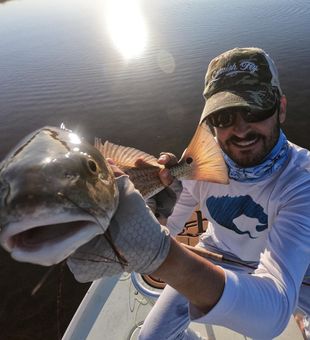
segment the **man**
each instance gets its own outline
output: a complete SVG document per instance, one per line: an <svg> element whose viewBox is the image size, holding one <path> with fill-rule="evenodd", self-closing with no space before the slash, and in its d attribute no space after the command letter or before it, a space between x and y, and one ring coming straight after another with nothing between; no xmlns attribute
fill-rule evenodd
<svg viewBox="0 0 310 340"><path fill-rule="evenodd" d="M286 99L281 90L276 69L272 60L263 50L255 48L244 48L227 51L211 61L207 72L204 95L206 102L199 125L209 124L214 130L216 138L224 153L224 157L229 170L230 184L226 185L197 181L183 181L183 189L167 225L172 236L179 233L198 202L202 211L209 221L207 232L201 238L199 246L258 268L251 274L237 266L224 267L193 254L168 236L167 229L159 227L134 196L128 185L119 184L121 195L120 206L111 225L112 238L128 262L127 270L157 275L169 284L165 289L146 320L140 335L140 339L191 339L186 329L190 321L221 325L255 338L269 339L281 333L285 327L296 306L301 285L300 308L306 312L310 310L305 287L302 283L310 262L310 213L308 206L310 195L310 156L308 151L290 143L280 129L280 124L284 122L286 113ZM115 263L101 264L100 273L96 263L95 276L112 275L121 270ZM78 279L82 268L75 255L67 262ZM134 224L146 238L142 241L138 241L130 235ZM104 256L109 258L107 247L100 238L93 242L92 248L105 249ZM162 181L168 185L172 179L166 171L161 174ZM170 156L164 155L159 162L167 163ZM85 267L82 276L90 267Z"/></svg>

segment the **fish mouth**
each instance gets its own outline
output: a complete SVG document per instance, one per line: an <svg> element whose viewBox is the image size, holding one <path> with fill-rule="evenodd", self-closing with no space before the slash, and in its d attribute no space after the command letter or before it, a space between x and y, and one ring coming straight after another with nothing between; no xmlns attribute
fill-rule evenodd
<svg viewBox="0 0 310 340"><path fill-rule="evenodd" d="M104 232L100 225L95 221L84 219L80 219L57 222L45 220L44 223L38 223L35 225L26 225L22 222L15 223L8 228L6 232L2 234L0 242L5 249L11 253L12 258L18 261L31 263L48 266L59 263L68 257L78 248L89 241L94 237Z"/></svg>

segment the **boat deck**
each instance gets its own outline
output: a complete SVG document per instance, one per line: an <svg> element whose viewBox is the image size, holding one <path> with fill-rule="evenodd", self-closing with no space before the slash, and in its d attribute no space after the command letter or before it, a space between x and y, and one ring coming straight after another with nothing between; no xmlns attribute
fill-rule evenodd
<svg viewBox="0 0 310 340"><path fill-rule="evenodd" d="M130 274L124 274L120 278L116 277L98 280L93 283L80 306L68 328L62 340L134 340L138 339L139 330L146 316L149 312L154 304L154 300L139 293L133 284ZM242 340L251 339L243 335L222 327L195 323L192 323L190 327L194 330L199 332L205 338L211 340ZM302 336L293 317L292 317L287 327L283 333L274 339L281 340L303 340Z"/></svg>

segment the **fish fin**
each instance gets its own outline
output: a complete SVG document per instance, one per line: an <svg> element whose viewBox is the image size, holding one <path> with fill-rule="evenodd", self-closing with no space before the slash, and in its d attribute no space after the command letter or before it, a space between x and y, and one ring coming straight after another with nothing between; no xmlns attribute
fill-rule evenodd
<svg viewBox="0 0 310 340"><path fill-rule="evenodd" d="M134 184L135 188L140 192L142 196L146 199L152 196L163 189L164 185L162 184L158 175L160 169L165 167L162 165L158 164L157 160L155 157L137 149L130 147L121 146L107 141L103 144L99 138L95 138L95 146L105 158L111 158L119 168L126 173ZM139 158L138 166L136 162Z"/></svg>
<svg viewBox="0 0 310 340"><path fill-rule="evenodd" d="M220 148L211 132L209 127L205 123L198 125L198 126L194 135L188 147L184 152L180 162L185 162L190 165L192 169L190 173L187 177L189 179L193 179L207 181L224 184L228 184L229 182L227 167L224 160L221 148Z"/></svg>
<svg viewBox="0 0 310 340"><path fill-rule="evenodd" d="M105 141L103 145L100 138L95 138L95 146L101 153L105 158L111 158L115 163L119 167L123 170L134 168L136 168L136 162L139 158L145 166L140 166L137 168L152 167L161 168L157 161L155 157L137 149L131 147L127 147L119 145L106 141Z"/></svg>

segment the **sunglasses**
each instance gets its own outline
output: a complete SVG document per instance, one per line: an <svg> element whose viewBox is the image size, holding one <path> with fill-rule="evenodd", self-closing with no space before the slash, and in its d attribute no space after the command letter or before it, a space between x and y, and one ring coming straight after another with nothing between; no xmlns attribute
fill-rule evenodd
<svg viewBox="0 0 310 340"><path fill-rule="evenodd" d="M259 110L255 111L247 108L238 107L234 107L226 109L221 110L210 115L206 119L207 123L214 127L225 128L232 126L235 123L238 112L244 121L250 123L254 123L263 121L272 116L277 112L278 106L278 100L273 108L268 110Z"/></svg>

